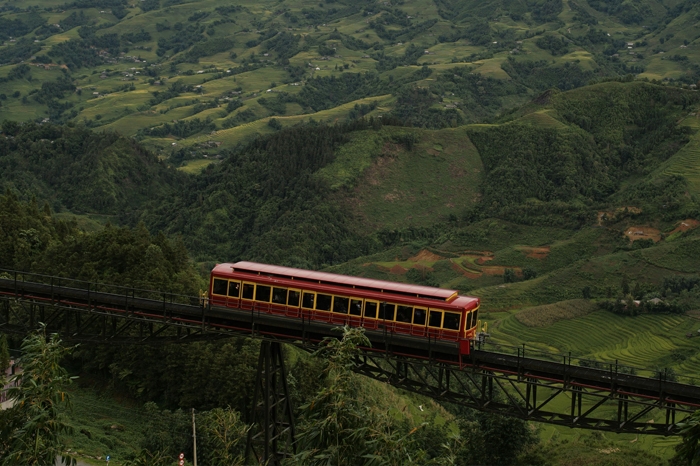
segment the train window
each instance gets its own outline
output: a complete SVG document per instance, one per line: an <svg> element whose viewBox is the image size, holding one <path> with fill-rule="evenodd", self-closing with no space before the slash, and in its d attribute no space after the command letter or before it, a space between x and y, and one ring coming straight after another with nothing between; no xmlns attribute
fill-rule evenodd
<svg viewBox="0 0 700 466"><path fill-rule="evenodd" d="M471 312L467 312L465 321L466 321L465 325L465 329L469 330L472 326L472 319L473 313Z"/></svg>
<svg viewBox="0 0 700 466"><path fill-rule="evenodd" d="M254 295L254 293L255 285L251 283L245 283L243 284L242 293L242 299L252 300Z"/></svg>
<svg viewBox="0 0 700 466"><path fill-rule="evenodd" d="M472 327L478 325L478 309L477 309L473 311Z"/></svg>
<svg viewBox="0 0 700 466"><path fill-rule="evenodd" d="M270 302L271 294L271 286L257 285L256 290L256 301L266 302Z"/></svg>
<svg viewBox="0 0 700 466"><path fill-rule="evenodd" d="M413 308L410 306L399 305L397 309L396 322L411 323L412 317Z"/></svg>
<svg viewBox="0 0 700 466"><path fill-rule="evenodd" d="M451 330L459 330L459 326L460 320L461 315L459 313L447 312L444 314L443 328Z"/></svg>
<svg viewBox="0 0 700 466"><path fill-rule="evenodd" d="M415 325L419 325L424 326L426 323L427 309L417 308L415 308L414 313L413 320L413 324Z"/></svg>
<svg viewBox="0 0 700 466"><path fill-rule="evenodd" d="M330 311L331 309L332 296L324 294L318 293L316 300L316 305L315 309L322 311Z"/></svg>
<svg viewBox="0 0 700 466"><path fill-rule="evenodd" d="M362 300L360 300L352 299L350 303L350 307L349 311L350 315L361 316L362 314Z"/></svg>
<svg viewBox="0 0 700 466"><path fill-rule="evenodd" d="M333 300L333 312L336 313L347 314L348 312L349 298L343 297L335 296Z"/></svg>
<svg viewBox="0 0 700 466"><path fill-rule="evenodd" d="M302 307L308 309L313 309L314 307L315 295L313 292L304 292L303 295L302 303Z"/></svg>
<svg viewBox="0 0 700 466"><path fill-rule="evenodd" d="M228 292L228 296L238 298L240 294L240 282L236 282L233 281L229 282Z"/></svg>
<svg viewBox="0 0 700 466"><path fill-rule="evenodd" d="M442 318L443 312L438 310L435 310L431 309L429 315L429 320L428 324L430 328L431 327L440 328L442 324Z"/></svg>
<svg viewBox="0 0 700 466"><path fill-rule="evenodd" d="M221 295L225 296L227 290L228 284L227 280L217 279L215 278L214 280L212 293L217 295Z"/></svg>
<svg viewBox="0 0 700 466"><path fill-rule="evenodd" d="M298 307L300 302L300 291L296 290L289 290L287 304L289 306Z"/></svg>
<svg viewBox="0 0 700 466"><path fill-rule="evenodd" d="M278 304L282 304L283 305L287 303L287 289L274 287L272 291L272 303Z"/></svg>
<svg viewBox="0 0 700 466"><path fill-rule="evenodd" d="M395 320L396 305L389 303L381 303L379 311L379 319L383 319L392 321Z"/></svg>
<svg viewBox="0 0 700 466"><path fill-rule="evenodd" d="M379 303L375 302L366 301L365 306L365 311L364 316L367 318L373 318L373 319L377 317L377 312L378 304Z"/></svg>

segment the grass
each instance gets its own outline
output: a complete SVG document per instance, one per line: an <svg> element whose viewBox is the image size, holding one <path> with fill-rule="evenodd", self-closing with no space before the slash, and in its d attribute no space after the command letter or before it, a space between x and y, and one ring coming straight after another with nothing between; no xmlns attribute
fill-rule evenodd
<svg viewBox="0 0 700 466"><path fill-rule="evenodd" d="M182 166L177 169L189 174L196 174L200 173L203 169L214 161L211 159L197 159L188 161Z"/></svg>
<svg viewBox="0 0 700 466"><path fill-rule="evenodd" d="M462 129L446 129L438 131L411 130L419 139L412 150L408 151L388 139L381 142L381 148L374 142L374 161L357 184L348 202L349 206L365 219L366 223L379 228L391 228L428 225L441 218L446 220L450 214L458 215L478 200L478 186L483 168L477 152ZM367 157L363 150L368 142L360 141L358 146L346 149L359 154L355 157ZM443 149L439 151L434 148L437 143ZM407 130L394 130L402 133Z"/></svg>
<svg viewBox="0 0 700 466"><path fill-rule="evenodd" d="M65 413L68 418L68 424L74 428L74 434L64 438L67 447L83 461L96 465L103 464L107 455L111 457L110 464L122 465L125 461L133 458L140 448L140 442L143 435L143 428L147 421L139 406L128 401L118 402L115 398L103 394L91 388L73 386L69 391L73 408Z"/></svg>

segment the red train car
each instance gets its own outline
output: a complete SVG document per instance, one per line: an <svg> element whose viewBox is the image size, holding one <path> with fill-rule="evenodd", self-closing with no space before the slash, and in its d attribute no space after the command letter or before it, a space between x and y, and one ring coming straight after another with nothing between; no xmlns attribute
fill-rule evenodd
<svg viewBox="0 0 700 466"><path fill-rule="evenodd" d="M302 317L335 325L347 325L374 330L379 329L420 338L430 337L434 339L457 342L460 354L470 354L470 340L474 338L478 320L479 298L459 296L457 291L431 287L405 284L249 262L218 264L211 272L209 294L211 305L264 312L288 317L292 319Z"/></svg>

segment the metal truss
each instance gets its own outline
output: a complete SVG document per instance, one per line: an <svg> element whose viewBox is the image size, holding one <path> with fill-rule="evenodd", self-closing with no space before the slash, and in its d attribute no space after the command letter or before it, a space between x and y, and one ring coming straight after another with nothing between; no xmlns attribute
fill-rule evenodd
<svg viewBox="0 0 700 466"><path fill-rule="evenodd" d="M698 408L676 402L662 393L656 397L635 393L624 387L603 388L590 385L586 381L573 378L545 378L525 372L498 370L467 364L461 366L433 361L425 361L382 354L365 353L356 359L356 372L404 390L424 395L439 401L527 420L563 426L621 433L668 435L678 435L678 424ZM665 421L660 422L651 418L656 409L664 411Z"/></svg>
<svg viewBox="0 0 700 466"><path fill-rule="evenodd" d="M288 389L282 349L279 342L262 341L260 350L252 409L252 424L256 427L248 431L246 450L246 459L252 459L258 464L277 466L281 465L283 460L296 452L295 439L294 414Z"/></svg>

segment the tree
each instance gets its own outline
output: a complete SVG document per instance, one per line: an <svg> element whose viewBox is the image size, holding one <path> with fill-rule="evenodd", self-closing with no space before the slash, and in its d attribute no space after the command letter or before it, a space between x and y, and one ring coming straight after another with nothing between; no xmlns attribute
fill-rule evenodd
<svg viewBox="0 0 700 466"><path fill-rule="evenodd" d="M685 422L679 424L682 441L676 448L676 455L674 459L679 460L683 464L690 466L695 466L700 465L700 410L693 413Z"/></svg>
<svg viewBox="0 0 700 466"><path fill-rule="evenodd" d="M535 431L531 429L527 422L516 419L493 414L481 413L474 422L464 419L459 420L460 438L460 446L456 452L456 464L504 464L513 465L522 464L521 457L530 448L538 444L539 440Z"/></svg>
<svg viewBox="0 0 700 466"><path fill-rule="evenodd" d="M314 354L327 360L327 366L325 370L326 384L312 400L301 408L301 422L297 439L298 454L286 464L319 466L331 464L337 466L374 465L402 465L411 464L420 458L412 458L408 450L412 446L409 437L416 429L403 436L388 416L373 409L371 400L364 397L352 371L355 356L360 352L359 347L371 345L362 329L345 327L342 339L326 338L323 347Z"/></svg>
<svg viewBox="0 0 700 466"><path fill-rule="evenodd" d="M66 454L59 435L73 432L71 428L64 420L59 411L59 406L64 404L69 405L69 399L64 387L73 381L65 369L60 366L61 359L73 349L63 347L62 342L57 334L51 334L48 339L43 325L38 331L25 339L22 344L22 355L19 362L22 371L10 380L17 385L8 391L8 398L14 402L13 407L0 412L0 466L25 465L43 465L54 464L56 457L61 456L65 464L74 465L76 460Z"/></svg>
<svg viewBox="0 0 700 466"><path fill-rule="evenodd" d="M5 334L0 334L0 373L1 374L10 367L10 358L8 342ZM2 378L0 375L0 379Z"/></svg>
<svg viewBox="0 0 700 466"><path fill-rule="evenodd" d="M198 422L201 426L202 436L202 452L208 452L208 458L202 458L202 463L217 466L236 466L244 464L245 440L249 427L241 421L240 413L229 407L225 409L217 408L203 414Z"/></svg>

